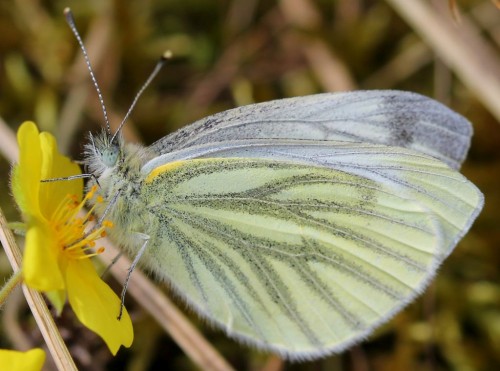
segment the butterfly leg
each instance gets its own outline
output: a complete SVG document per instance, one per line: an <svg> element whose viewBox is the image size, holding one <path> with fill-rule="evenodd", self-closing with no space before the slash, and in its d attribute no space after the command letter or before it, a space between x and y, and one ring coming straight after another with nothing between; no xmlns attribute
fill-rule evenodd
<svg viewBox="0 0 500 371"><path fill-rule="evenodd" d="M127 275L123 287L121 295L121 302L120 309L118 317L118 320L120 320L123 312L124 302L126 293L131 275L136 266L143 254L148 244L150 237L149 235L137 232L134 236L144 241L142 245L134 259L131 264L128 270Z"/></svg>
<svg viewBox="0 0 500 371"><path fill-rule="evenodd" d="M111 262L105 269L100 276L101 278L105 277L113 266L119 259L123 254L124 253L120 251L112 260Z"/></svg>

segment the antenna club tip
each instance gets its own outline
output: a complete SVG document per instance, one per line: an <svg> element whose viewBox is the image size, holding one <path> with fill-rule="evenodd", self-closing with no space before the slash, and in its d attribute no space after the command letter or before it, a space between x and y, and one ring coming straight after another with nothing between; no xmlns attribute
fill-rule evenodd
<svg viewBox="0 0 500 371"><path fill-rule="evenodd" d="M63 13L66 19L69 24L73 24L74 22L73 14L70 8L69 7L65 7L67 8L64 8Z"/></svg>
<svg viewBox="0 0 500 371"><path fill-rule="evenodd" d="M167 60L172 58L173 56L173 54L171 50L167 50L163 53L162 58L163 60Z"/></svg>

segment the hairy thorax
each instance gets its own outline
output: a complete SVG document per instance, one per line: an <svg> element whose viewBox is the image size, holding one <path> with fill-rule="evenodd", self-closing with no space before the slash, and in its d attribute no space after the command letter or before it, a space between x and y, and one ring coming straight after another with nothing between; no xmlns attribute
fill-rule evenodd
<svg viewBox="0 0 500 371"><path fill-rule="evenodd" d="M124 144L120 139L119 144L119 153L115 166L104 166L102 159L103 150L100 146L103 138L97 138L96 143L96 148L92 149L92 153L87 152L86 161L98 181L97 195L102 196L103 202L97 202L93 199L90 206L94 206L94 213L100 218L105 214L104 219L112 221L114 226L108 230L113 240L123 246L129 251L134 253L140 248L141 244L137 237L138 234L148 234L147 226L151 225L150 216L144 203L141 199L141 187L143 183L144 177L141 173L141 168L150 158L146 148L132 144ZM88 188L96 184L95 180L90 180Z"/></svg>

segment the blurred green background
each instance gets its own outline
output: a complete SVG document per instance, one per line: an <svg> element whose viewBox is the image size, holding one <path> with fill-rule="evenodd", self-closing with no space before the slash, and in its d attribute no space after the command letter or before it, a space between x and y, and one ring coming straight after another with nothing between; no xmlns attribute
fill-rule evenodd
<svg viewBox="0 0 500 371"><path fill-rule="evenodd" d="M500 370L500 106L500 12L490 0L451 1L289 0L220 0L78 1L4 0L0 2L0 116L14 130L25 120L34 120L40 128L56 134L62 151L79 160L83 136L90 130L97 130L102 123L102 113L77 44L61 13L66 5L71 7L93 63L113 125L119 124L134 96L152 70L159 56L168 48L175 55L140 100L127 126L127 139L147 144L200 117L239 105L287 97L333 91L360 89L400 89L418 92L438 99L474 122L475 134L469 156L461 171L484 192L487 204L473 227L444 264L433 284L419 299L363 343L346 352L319 361L291 364L238 344L189 315L191 319L236 370ZM185 370L197 367L139 305L130 299L127 305L135 321L135 344L112 358L101 340L79 325L68 310L57 321L80 370ZM19 329L30 346L44 343L22 299L14 297L16 312L3 311L0 327L0 348L19 347ZM9 160L0 158L0 205L11 221L19 219L8 189ZM8 277L12 271L3 254L0 258L0 277ZM418 13L414 3L423 4L430 13ZM0 136L0 145L4 148L5 136Z"/></svg>

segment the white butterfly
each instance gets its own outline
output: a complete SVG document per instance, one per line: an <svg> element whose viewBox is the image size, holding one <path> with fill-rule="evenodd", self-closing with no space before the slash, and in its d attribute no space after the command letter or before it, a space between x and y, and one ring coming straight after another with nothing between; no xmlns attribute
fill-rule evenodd
<svg viewBox="0 0 500 371"><path fill-rule="evenodd" d="M480 191L457 171L468 152L472 130L467 120L435 101L416 94L398 91L361 91L347 93L314 95L245 106L210 116L165 137L147 148L125 143L105 132L86 147L86 163L101 185L99 191L112 206L97 205L97 213L115 222L110 236L134 257L141 250L140 264L171 285L179 296L201 316L222 329L230 336L263 349L276 352L289 359L310 359L341 351L364 338L422 292L440 265L468 230L482 208L483 197Z"/></svg>

